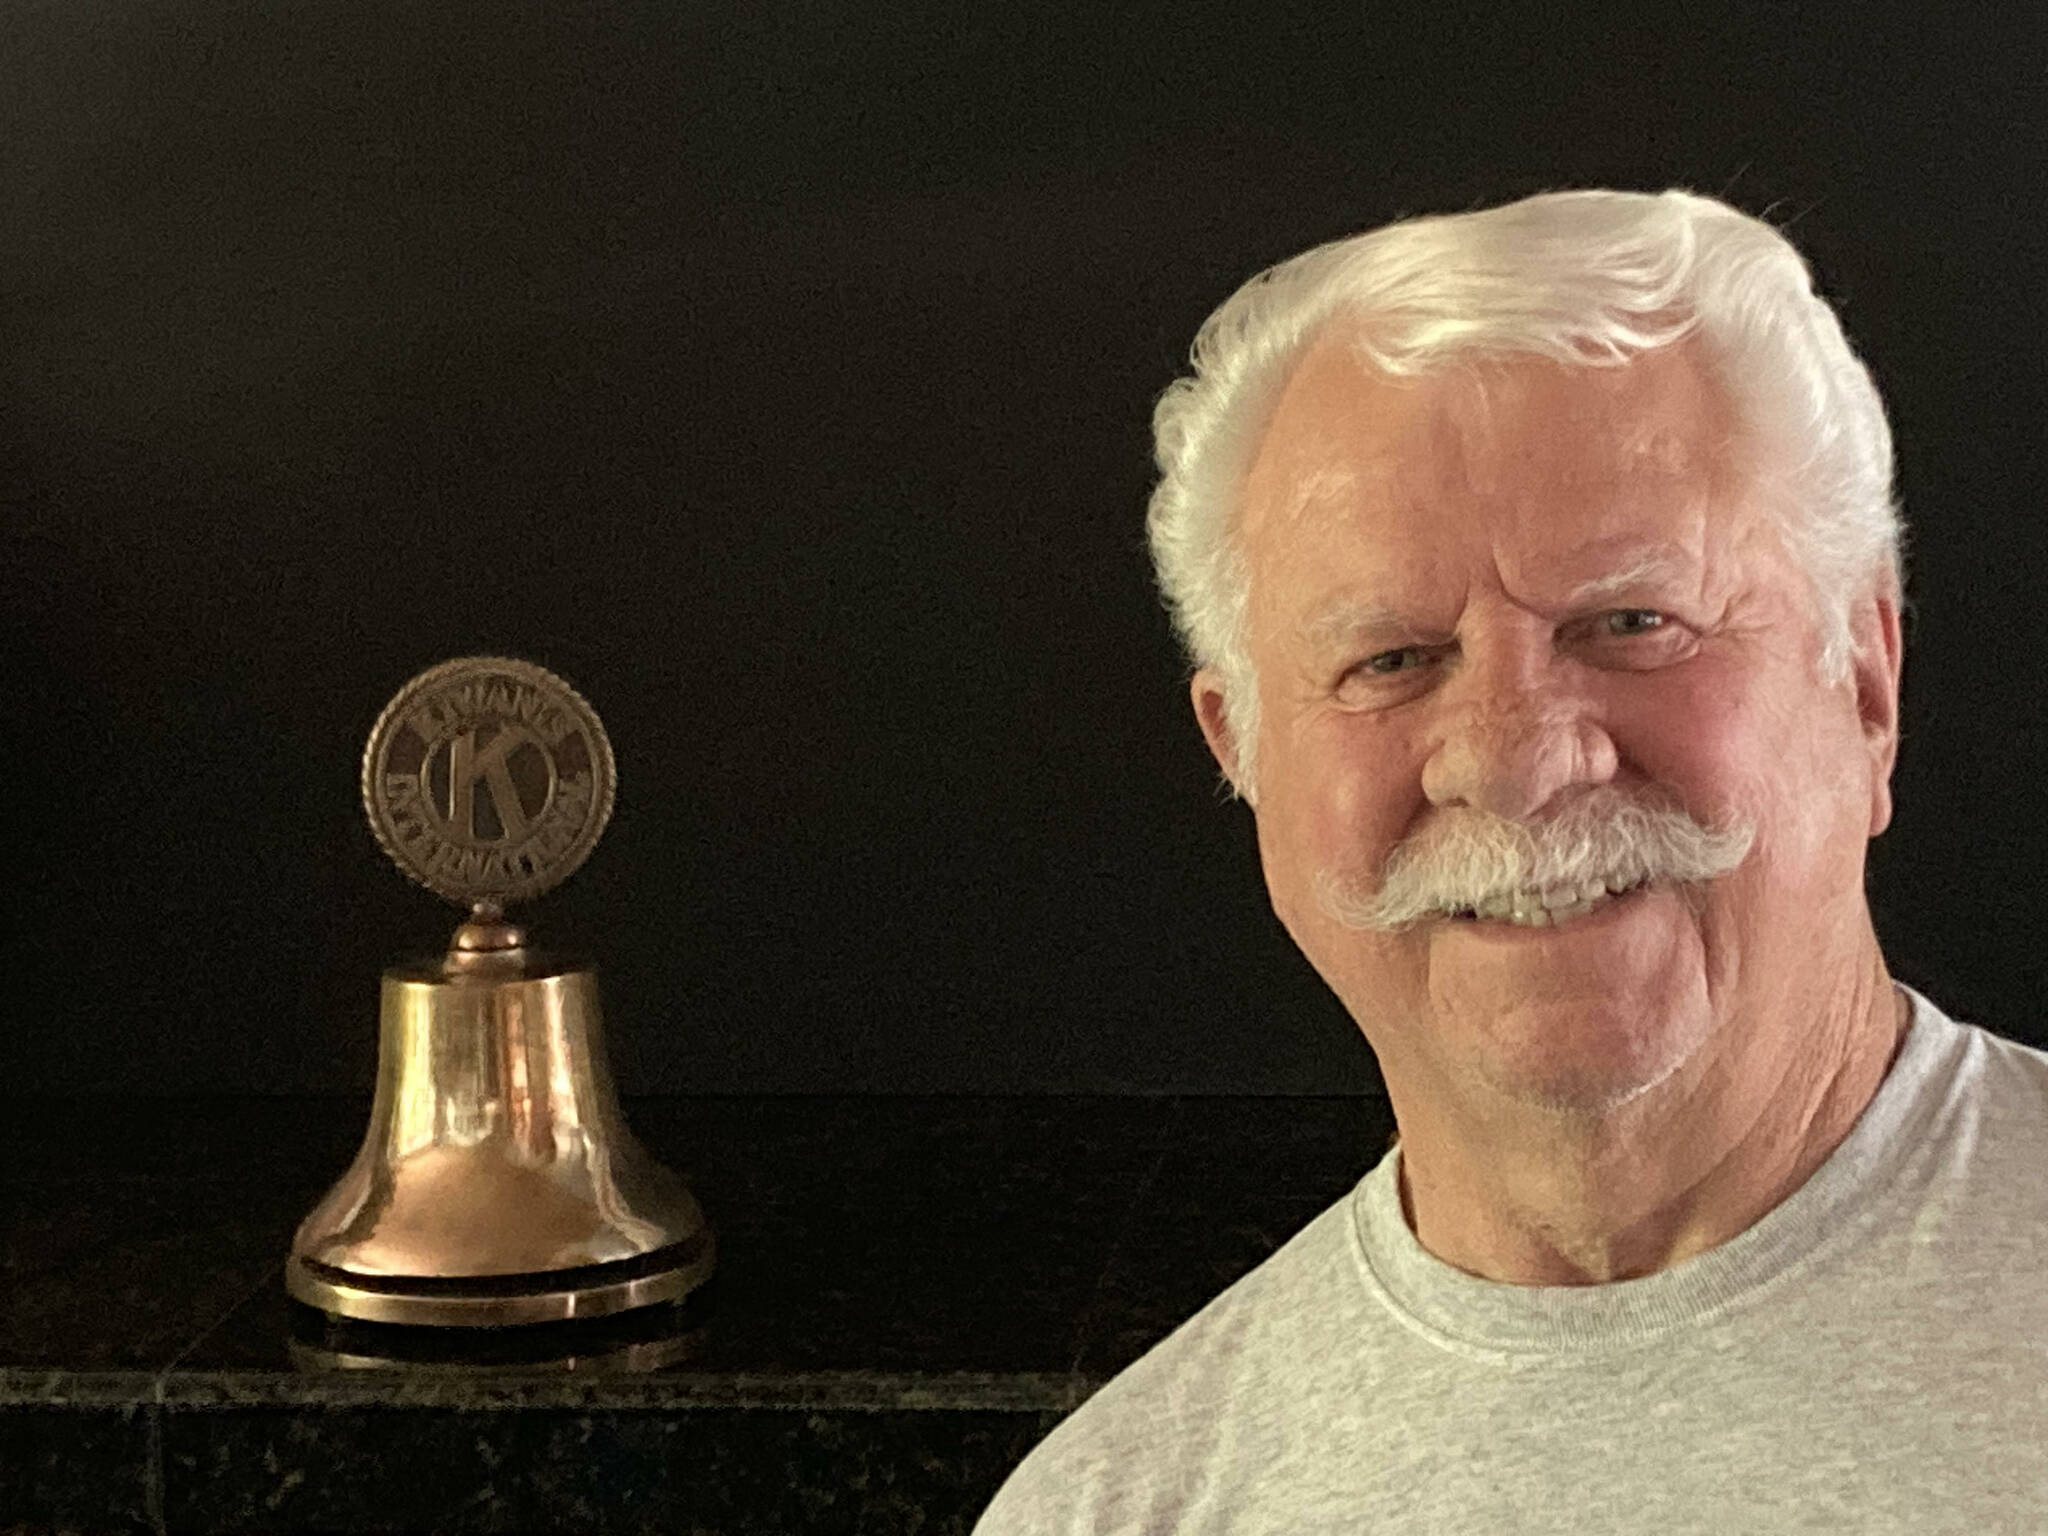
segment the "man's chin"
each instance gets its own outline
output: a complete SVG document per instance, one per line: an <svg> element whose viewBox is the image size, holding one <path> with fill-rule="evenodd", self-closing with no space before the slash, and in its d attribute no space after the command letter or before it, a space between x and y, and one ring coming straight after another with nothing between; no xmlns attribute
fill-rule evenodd
<svg viewBox="0 0 2048 1536"><path fill-rule="evenodd" d="M1712 1030L1705 1009L1673 1009L1669 997L1633 1010L1607 1000L1578 1007L1565 1002L1521 1005L1451 1033L1462 1038L1470 1053L1469 1068L1493 1095L1553 1114L1594 1118L1610 1115L1668 1083L1695 1056Z"/></svg>

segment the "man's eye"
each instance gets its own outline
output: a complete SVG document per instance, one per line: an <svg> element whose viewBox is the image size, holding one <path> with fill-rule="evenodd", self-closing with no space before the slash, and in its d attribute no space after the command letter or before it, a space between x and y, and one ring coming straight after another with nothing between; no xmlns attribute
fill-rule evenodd
<svg viewBox="0 0 2048 1536"><path fill-rule="evenodd" d="M1666 622L1665 616L1658 611L1643 609L1624 609L1613 611L1603 616L1604 628L1609 635L1620 637L1645 634L1663 627Z"/></svg>
<svg viewBox="0 0 2048 1536"><path fill-rule="evenodd" d="M1361 663L1361 670L1377 675L1390 675L1411 669L1420 663L1424 654L1420 647L1407 647L1375 654Z"/></svg>

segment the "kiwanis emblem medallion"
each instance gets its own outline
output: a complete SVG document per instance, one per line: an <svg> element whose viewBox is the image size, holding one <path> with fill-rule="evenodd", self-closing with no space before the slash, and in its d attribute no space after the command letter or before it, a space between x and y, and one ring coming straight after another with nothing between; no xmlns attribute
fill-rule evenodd
<svg viewBox="0 0 2048 1536"><path fill-rule="evenodd" d="M616 786L615 764L599 719L587 702L565 681L537 665L513 659L481 657L446 661L411 680L388 705L371 731L362 766L362 793L378 841L409 876L445 898L470 907L497 908L533 897L559 883L590 854L610 814Z"/></svg>

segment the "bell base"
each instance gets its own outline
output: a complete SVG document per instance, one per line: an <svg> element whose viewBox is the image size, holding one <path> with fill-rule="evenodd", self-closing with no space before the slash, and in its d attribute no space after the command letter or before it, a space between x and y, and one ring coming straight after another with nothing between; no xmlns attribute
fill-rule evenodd
<svg viewBox="0 0 2048 1536"><path fill-rule="evenodd" d="M632 1258L562 1270L512 1275L407 1277L356 1273L293 1254L286 1264L285 1279L287 1292L299 1301L336 1316L370 1322L441 1327L503 1327L605 1316L684 1298L710 1276L716 1258L708 1229L694 1238Z"/></svg>

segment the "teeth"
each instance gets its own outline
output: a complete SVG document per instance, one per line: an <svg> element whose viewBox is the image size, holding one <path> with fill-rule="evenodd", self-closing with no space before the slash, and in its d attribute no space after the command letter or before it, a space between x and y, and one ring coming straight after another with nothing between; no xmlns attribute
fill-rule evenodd
<svg viewBox="0 0 2048 1536"><path fill-rule="evenodd" d="M1540 891L1526 890L1494 895L1478 903L1472 910L1479 920L1505 921L1520 926L1543 927L1567 922L1589 911L1612 896L1633 889L1637 882L1608 883L1594 878L1576 884L1547 888Z"/></svg>

